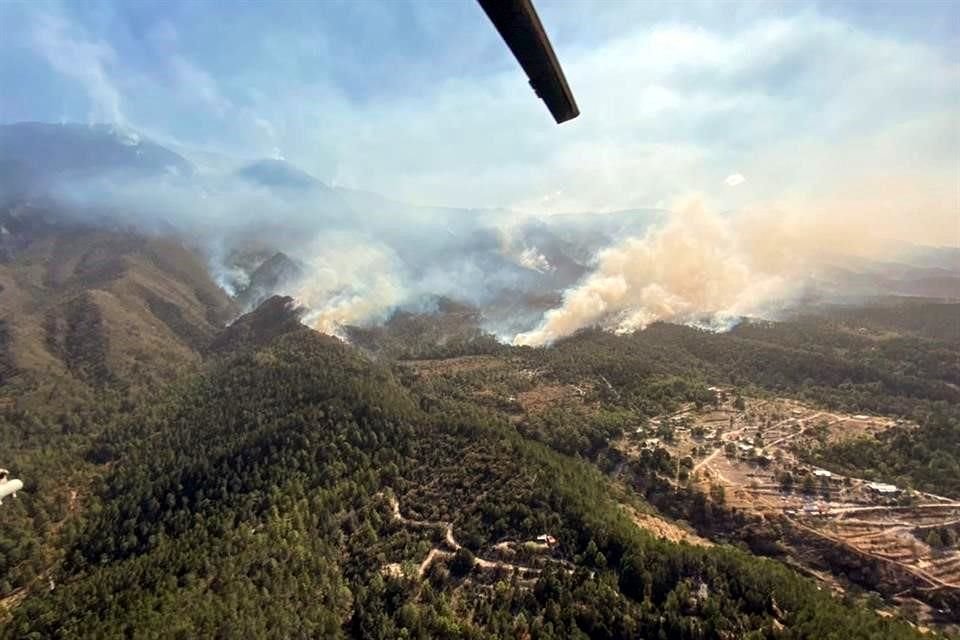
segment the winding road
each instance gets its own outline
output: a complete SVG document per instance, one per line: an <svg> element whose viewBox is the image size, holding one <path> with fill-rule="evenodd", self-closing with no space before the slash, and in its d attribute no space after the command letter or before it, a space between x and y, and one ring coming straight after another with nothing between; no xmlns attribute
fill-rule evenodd
<svg viewBox="0 0 960 640"><path fill-rule="evenodd" d="M386 499L390 507L393 520L412 527L443 529L443 549L439 546L433 547L418 567L417 576L422 578L433 562L439 559L452 558L457 551L464 547L454 538L453 523L445 521L427 521L410 519L403 516L400 511L399 502L395 496L380 492L378 495ZM499 561L489 560L474 556L474 565L482 569L489 570L503 569L509 571L514 571L522 575L539 575L543 569ZM566 564L561 560L549 559L560 564ZM568 573L574 571L568 568Z"/></svg>

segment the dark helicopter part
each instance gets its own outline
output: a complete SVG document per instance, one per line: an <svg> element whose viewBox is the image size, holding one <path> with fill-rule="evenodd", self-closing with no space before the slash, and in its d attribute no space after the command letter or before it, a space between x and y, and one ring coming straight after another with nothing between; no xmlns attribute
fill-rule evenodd
<svg viewBox="0 0 960 640"><path fill-rule="evenodd" d="M577 117L579 110L550 42L531 0L477 0L526 73L535 92L545 103L558 124Z"/></svg>

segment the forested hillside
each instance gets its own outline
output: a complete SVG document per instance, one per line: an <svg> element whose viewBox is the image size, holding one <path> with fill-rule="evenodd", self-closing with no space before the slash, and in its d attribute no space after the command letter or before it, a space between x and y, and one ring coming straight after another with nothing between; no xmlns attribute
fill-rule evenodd
<svg viewBox="0 0 960 640"><path fill-rule="evenodd" d="M745 322L724 335L676 325L659 324L629 336L616 336L598 331L586 331L547 350L523 350L523 356L534 365L545 367L561 380L573 381L585 375L598 377L611 385L606 400L653 415L680 401L707 402L710 396L705 386L717 382L755 389L758 393L783 393L830 408L905 417L920 423L921 429L899 428L875 438L857 439L815 452L816 462L878 478L899 478L920 489L960 496L960 343L897 333L873 334L833 320L808 317L789 322ZM956 306L950 305L916 307L913 323L935 322Z"/></svg>
<svg viewBox="0 0 960 640"><path fill-rule="evenodd" d="M678 325L656 324L632 335L618 336L599 331L587 331L557 344L553 349L525 349L529 359L571 379L584 373L603 376L624 395L624 402L645 397L644 388L652 376L669 374L798 394L830 406L907 415L926 402L960 403L960 370L956 367L960 344L903 336L878 339L815 323L744 322L728 333L716 333Z"/></svg>
<svg viewBox="0 0 960 640"><path fill-rule="evenodd" d="M42 203L18 204L0 211L0 333L0 398L16 395L19 407L42 411L70 409L84 404L72 400L108 386L136 389L166 383L199 368L205 348L235 314L235 302L213 282L201 255L175 237L148 237L120 227L104 227L72 220L65 212Z"/></svg>
<svg viewBox="0 0 960 640"><path fill-rule="evenodd" d="M335 341L302 328L282 336L266 347L243 351L112 425L89 443L86 463L104 471L82 517L68 534L66 560L51 574L56 588L26 598L2 633L9 638L137 637L622 638L918 638L909 627L837 599L780 565L727 547L703 548L657 541L634 525L615 501L616 492L594 468L522 437L508 422L472 404L421 394L417 383ZM510 575L509 563L490 569L503 539L528 540L546 531L559 541L551 554L525 557L526 576ZM439 555L420 578L415 568L433 550L449 544L436 529L407 525L408 521L449 522L461 551ZM392 495L402 516L390 516Z"/></svg>

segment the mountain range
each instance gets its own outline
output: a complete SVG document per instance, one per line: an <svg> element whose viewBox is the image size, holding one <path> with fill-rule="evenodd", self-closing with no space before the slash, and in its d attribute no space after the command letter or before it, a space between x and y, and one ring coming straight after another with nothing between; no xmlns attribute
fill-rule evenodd
<svg viewBox="0 0 960 640"><path fill-rule="evenodd" d="M65 379L89 384L98 379L150 381L196 365L215 334L231 319L276 294L295 294L317 277L309 261L311 245L279 246L278 237L261 231L284 223L266 211L262 220L250 216L244 228L230 228L220 237L198 237L182 227L193 219L191 215L158 223L144 195L143 213L121 215L97 208L95 199L80 206L59 196L61 186L119 180L173 183L199 194L223 190L224 179L268 190L299 205L323 203L320 223L340 231L329 240L336 243L381 237L397 260L394 269L403 269L415 288L415 297L397 301L395 310L412 317L437 309L432 300L441 299L469 310L470 332L510 334L530 327L543 312L559 304L562 292L588 273L597 250L621 236L640 233L664 215L657 209L602 215L567 215L525 220L502 231L505 212L445 209L406 205L372 193L331 187L281 159L250 162L217 179L199 173L189 160L137 134L112 127L27 123L0 126L0 317L2 324L2 374L5 380L43 377L53 389ZM903 252L909 263L839 257L819 274L807 304L864 300L879 294L955 299L960 291L960 250L912 248ZM359 295L348 281L325 290L327 296ZM359 317L353 320L352 334L376 329ZM299 199L306 193L320 194L321 201ZM380 317L388 318L395 311L387 306Z"/></svg>
<svg viewBox="0 0 960 640"><path fill-rule="evenodd" d="M501 338L533 324L594 270L599 250L664 220L660 210L513 219L511 212L412 206L376 194L332 187L283 160L256 160L214 175L157 144L116 128L29 124L0 126L0 463L25 483L20 496L0 504L0 638L150 637L175 638L681 638L916 639L921 624L949 634L957 630L960 590L954 587L955 525L924 517L895 527L899 541L926 554L921 568L817 534L817 523L739 496L774 464L810 478L813 463L850 477L891 480L908 489L897 504L871 503L863 513L950 512L960 495L960 389L956 249L911 248L892 261L839 258L823 271L809 297L777 321L747 318L723 334L660 321L626 336L587 327L545 348L516 347ZM803 447L777 449L781 458L739 458L686 422L703 416L726 438L757 423L748 451L775 446L772 431L798 412L884 423L887 431L847 436L812 422ZM314 330L316 316L355 308L365 313L336 315L335 337ZM706 464L729 465L728 477L697 470ZM754 479L737 483L742 464ZM852 517L836 527L866 525Z"/></svg>

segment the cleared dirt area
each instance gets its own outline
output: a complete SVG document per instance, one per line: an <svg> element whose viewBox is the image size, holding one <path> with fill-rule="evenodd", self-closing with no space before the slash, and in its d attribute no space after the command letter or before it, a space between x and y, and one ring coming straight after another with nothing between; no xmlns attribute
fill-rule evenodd
<svg viewBox="0 0 960 640"><path fill-rule="evenodd" d="M853 557L882 565L884 571L899 571L902 579L921 592L960 592L960 502L941 496L908 490L888 482L872 482L810 466L799 459L804 450L845 439L875 435L899 423L884 416L850 415L807 406L794 400L743 398L736 408L728 393L726 400L698 412L690 406L680 412L652 419L647 427L625 437L616 446L629 456L645 448L664 448L679 459L690 460L681 470L707 493L713 484L723 486L726 505L761 517L776 519L799 532L797 538L843 548Z"/></svg>
<svg viewBox="0 0 960 640"><path fill-rule="evenodd" d="M831 427L827 440L832 443L869 436L873 436L897 424L896 420L880 417L869 417L865 419L859 417L844 417Z"/></svg>
<svg viewBox="0 0 960 640"><path fill-rule="evenodd" d="M809 518L804 521L824 535L833 537L868 554L905 565L927 580L931 587L942 587L960 589L960 551L954 548L932 548L924 539L923 534L933 529L956 526L960 520L960 502L952 506L938 504L899 508L848 509L841 511L834 517Z"/></svg>
<svg viewBox="0 0 960 640"><path fill-rule="evenodd" d="M712 542L660 517L650 514L641 512L628 505L621 505L628 513L637 526L649 532L656 537L678 543L683 542L697 546L713 546Z"/></svg>
<svg viewBox="0 0 960 640"><path fill-rule="evenodd" d="M523 360L493 356L479 355L442 359L429 359L400 361L425 379L438 378L456 378L457 388L477 403L508 413L514 421L558 407L597 407L595 390L603 381L586 379L574 383L560 382L545 369L531 368Z"/></svg>
<svg viewBox="0 0 960 640"><path fill-rule="evenodd" d="M585 395L585 391L580 387L572 385L550 384L541 384L528 391L522 392L516 395L516 400L520 405L525 413L536 414L555 406L560 403L581 402Z"/></svg>

